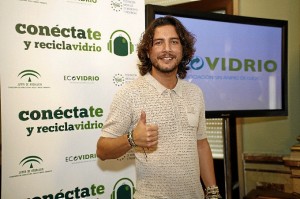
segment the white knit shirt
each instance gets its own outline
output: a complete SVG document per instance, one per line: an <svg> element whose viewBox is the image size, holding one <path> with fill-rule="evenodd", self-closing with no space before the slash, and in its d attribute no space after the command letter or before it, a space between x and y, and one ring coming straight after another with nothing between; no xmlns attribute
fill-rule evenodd
<svg viewBox="0 0 300 199"><path fill-rule="evenodd" d="M102 133L102 137L115 137L123 135L129 132L138 123L142 109L146 114L146 123L153 123L158 125L158 146L154 149L145 149L148 158L146 158L143 150L139 147L135 148L137 179L136 186L135 199L203 199L204 197L200 181L200 172L197 145L197 140L206 138L205 121L205 111L203 95L199 87L183 80L179 79L175 88L171 90L164 87L148 73L134 81L122 87L116 94L112 103L109 115L103 126Z"/></svg>

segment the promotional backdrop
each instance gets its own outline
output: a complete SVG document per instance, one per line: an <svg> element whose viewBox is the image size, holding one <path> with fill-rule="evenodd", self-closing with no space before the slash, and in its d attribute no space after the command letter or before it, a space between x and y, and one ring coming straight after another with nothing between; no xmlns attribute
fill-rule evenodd
<svg viewBox="0 0 300 199"><path fill-rule="evenodd" d="M99 161L96 156L96 143L101 133L101 129L109 111L109 107L114 94L120 87L138 76L136 46L144 29L144 1L138 0L14 0L0 2L1 44L1 57L0 61L1 71L1 114L2 164L1 195L3 199L80 198L98 198L109 199L132 198L135 180L134 159L133 155L129 153L117 160Z"/></svg>

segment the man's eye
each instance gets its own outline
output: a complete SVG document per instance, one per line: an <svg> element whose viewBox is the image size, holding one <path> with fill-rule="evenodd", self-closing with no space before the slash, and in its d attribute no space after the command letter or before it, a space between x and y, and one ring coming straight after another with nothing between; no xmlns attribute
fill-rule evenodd
<svg viewBox="0 0 300 199"><path fill-rule="evenodd" d="M156 41L155 40L154 45L161 45L163 43L160 41Z"/></svg>
<svg viewBox="0 0 300 199"><path fill-rule="evenodd" d="M179 41L177 40L172 40L171 43L174 44L179 44Z"/></svg>

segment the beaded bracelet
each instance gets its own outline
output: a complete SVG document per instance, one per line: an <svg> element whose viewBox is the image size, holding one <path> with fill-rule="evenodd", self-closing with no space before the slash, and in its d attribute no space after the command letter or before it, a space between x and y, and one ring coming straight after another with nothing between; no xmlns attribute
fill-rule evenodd
<svg viewBox="0 0 300 199"><path fill-rule="evenodd" d="M137 147L137 146L134 141L133 136L133 130L131 131L127 134L127 138L129 143L131 147ZM145 157L147 163L147 155L145 150L143 147L143 150Z"/></svg>
<svg viewBox="0 0 300 199"><path fill-rule="evenodd" d="M129 143L131 147L136 147L137 146L134 141L133 136L133 130L131 131L127 134L127 138Z"/></svg>
<svg viewBox="0 0 300 199"><path fill-rule="evenodd" d="M219 195L219 190L218 186L214 185L207 187L206 190L206 194L205 199L217 199L222 198L220 194Z"/></svg>

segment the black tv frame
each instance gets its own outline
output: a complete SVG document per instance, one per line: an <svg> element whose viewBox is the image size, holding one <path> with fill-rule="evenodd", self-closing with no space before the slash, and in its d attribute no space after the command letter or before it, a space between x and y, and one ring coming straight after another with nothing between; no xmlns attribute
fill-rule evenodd
<svg viewBox="0 0 300 199"><path fill-rule="evenodd" d="M278 27L282 29L282 53L281 74L282 102L281 109L274 109L236 110L230 110L206 111L206 118L228 118L251 117L260 117L283 116L288 116L288 62L287 58L288 52L288 22L285 20L270 19L250 17L222 14L197 12L184 9L175 8L148 4L145 7L145 27L147 27L155 17L155 14L166 15L171 15L175 17L179 17L192 18L224 22L246 24L267 26L274 27Z"/></svg>

